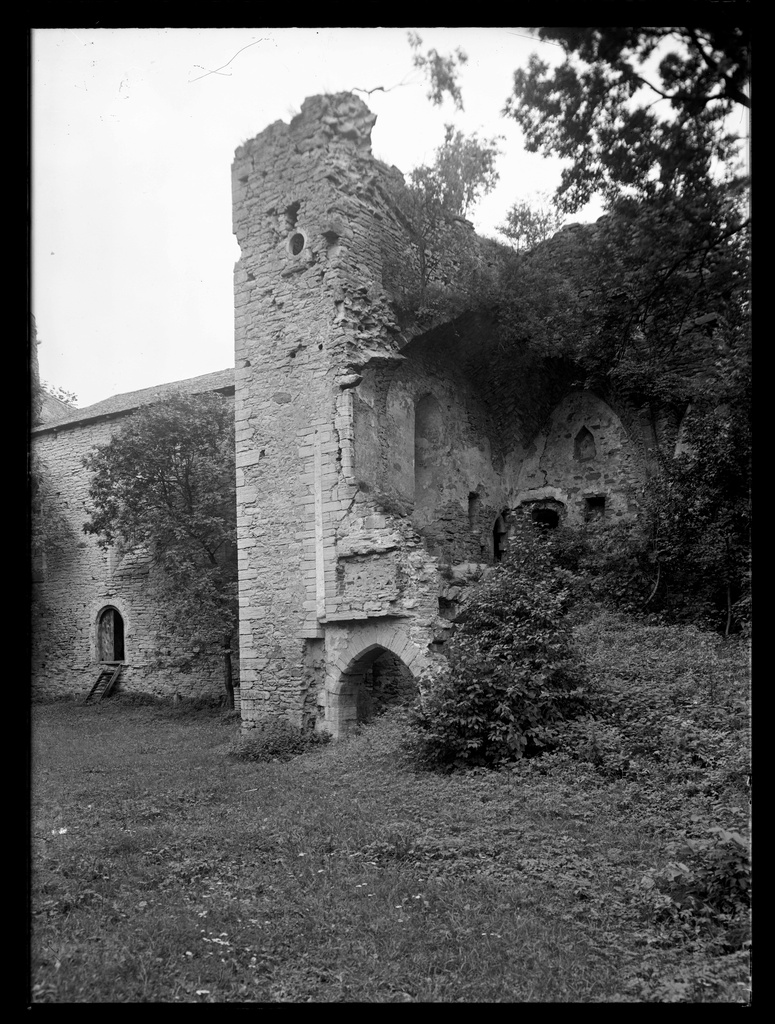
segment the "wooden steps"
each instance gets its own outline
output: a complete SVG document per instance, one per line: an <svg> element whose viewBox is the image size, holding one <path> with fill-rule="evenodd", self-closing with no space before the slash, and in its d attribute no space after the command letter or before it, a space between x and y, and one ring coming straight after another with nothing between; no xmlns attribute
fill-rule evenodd
<svg viewBox="0 0 775 1024"><path fill-rule="evenodd" d="M108 696L117 681L123 666L122 663L113 662L104 664L93 687L83 702L85 704L99 701Z"/></svg>

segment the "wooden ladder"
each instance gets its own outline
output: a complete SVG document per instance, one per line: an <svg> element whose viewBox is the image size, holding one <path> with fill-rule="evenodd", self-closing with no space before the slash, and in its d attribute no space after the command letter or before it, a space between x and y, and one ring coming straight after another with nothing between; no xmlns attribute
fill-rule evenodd
<svg viewBox="0 0 775 1024"><path fill-rule="evenodd" d="M108 696L119 677L122 667L122 663L106 663L101 669L97 679L91 690L83 702L85 704L94 701L99 701Z"/></svg>

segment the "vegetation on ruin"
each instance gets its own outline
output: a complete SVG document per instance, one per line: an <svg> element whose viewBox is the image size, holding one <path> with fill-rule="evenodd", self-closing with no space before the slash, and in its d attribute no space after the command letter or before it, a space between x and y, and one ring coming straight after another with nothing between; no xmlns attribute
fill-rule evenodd
<svg viewBox="0 0 775 1024"><path fill-rule="evenodd" d="M482 140L475 134L467 137L448 124L443 144L436 151L433 162L413 169L406 184L395 182L391 187L389 198L394 211L407 233L408 243L404 252L386 260L386 275L399 313L417 328L426 329L440 319L448 319L477 303L476 291L482 272L478 241L465 215L477 201L492 190L499 178L495 168L498 151L498 139Z"/></svg>
<svg viewBox="0 0 775 1024"><path fill-rule="evenodd" d="M624 401L647 415L655 429L654 461L660 468L642 497L640 523L629 529L593 529L567 541L571 566L585 568L585 580L597 591L626 597L626 607L731 631L747 628L750 615L751 449L751 371L749 182L739 165L739 141L729 129L729 113L748 108L749 32L744 28L545 28L534 30L538 39L563 46L567 60L553 71L535 55L526 70L515 71L514 90L505 111L524 131L528 150L569 159L553 209L524 200L514 204L503 226L518 251L438 260L440 266L457 268L436 290L435 320L459 316L461 301L495 316L499 345L491 360L508 373L510 354L523 348L564 367L565 376L607 400ZM460 108L460 55L443 60L430 52L424 64L435 104L449 94ZM571 227L538 244L550 219L578 209L594 193L604 197L609 213L595 224ZM673 459L680 424L682 453Z"/></svg>
<svg viewBox="0 0 775 1024"><path fill-rule="evenodd" d="M456 766L493 765L542 753L559 745L562 724L584 713L588 700L585 667L573 649L565 613L569 596L568 573L553 561L550 550L531 522L516 522L511 542L512 556L491 570L480 582L468 587L469 596L452 639L445 646L446 664L433 668L423 680L412 720L419 734L417 756L431 764Z"/></svg>
<svg viewBox="0 0 775 1024"><path fill-rule="evenodd" d="M531 251L554 235L563 225L565 218L564 214L558 210L547 192L540 192L530 198L517 201L507 212L505 221L497 230L507 239L517 253Z"/></svg>
<svg viewBox="0 0 775 1024"><path fill-rule="evenodd" d="M224 683L229 699L233 700L229 656L237 619L236 490L233 403L214 392L198 396L174 395L136 411L105 445L97 447L84 459L84 465L91 474L89 516L83 531L96 536L101 547L115 545L119 554L134 552L149 557L159 570L150 577L162 633L179 637L179 649L188 660L200 652L224 652L226 665Z"/></svg>
<svg viewBox="0 0 775 1024"><path fill-rule="evenodd" d="M446 774L421 770L404 744L408 726L402 711L387 715L348 742L318 746L288 761L245 761L233 758L238 724L233 715L120 695L94 707L64 701L34 706L32 776L32 1002L652 1002L747 1004L749 998L748 719L748 660L745 642L689 627L638 624L609 613L598 613L574 625L574 644L589 673L594 713L570 726L565 748L494 771L475 769Z"/></svg>
<svg viewBox="0 0 775 1024"><path fill-rule="evenodd" d="M73 539L73 534L60 502L58 493L52 481L52 475L49 465L35 452L31 452L29 458L29 487L30 503L29 508L30 546L33 559L43 556L57 554L67 549Z"/></svg>

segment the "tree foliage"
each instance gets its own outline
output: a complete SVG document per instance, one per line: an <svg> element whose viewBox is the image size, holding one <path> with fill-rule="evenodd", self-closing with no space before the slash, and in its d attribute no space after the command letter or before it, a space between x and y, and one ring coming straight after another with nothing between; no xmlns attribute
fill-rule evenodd
<svg viewBox="0 0 775 1024"><path fill-rule="evenodd" d="M505 223L498 228L517 252L529 251L552 236L563 224L564 216L555 206L547 193L538 193L532 200L524 199L513 204L507 214Z"/></svg>
<svg viewBox="0 0 775 1024"><path fill-rule="evenodd" d="M710 179L715 161L726 165L735 153L737 139L724 122L734 107L749 107L746 89L750 71L750 40L744 27L706 28L627 27L543 28L535 30L539 40L558 42L567 55L560 67L552 68L533 53L526 69L515 70L513 92L503 113L515 119L524 133L526 150L568 159L557 194L558 202L568 213L580 208L597 192L610 203L624 196L650 200L666 190L681 196L700 193Z"/></svg>
<svg viewBox="0 0 775 1024"><path fill-rule="evenodd" d="M34 558L50 555L55 555L65 551L72 542L72 529L62 509L57 492L52 482L52 475L49 465L34 451L30 457L29 474L30 496L30 515L31 553Z"/></svg>
<svg viewBox="0 0 775 1024"><path fill-rule="evenodd" d="M733 353L719 360L714 374L701 384L686 415L679 453L662 459L661 473L650 484L650 510L653 527L654 560L662 574L661 583L667 600L673 594L692 595L693 603L703 601L715 623L726 633L750 621L751 495L752 486L751 365L745 354Z"/></svg>
<svg viewBox="0 0 775 1024"><path fill-rule="evenodd" d="M115 545L121 553L134 552L149 557L157 570L151 578L163 619L194 655L197 648L210 652L228 647L236 624L237 602L235 462L233 410L228 400L216 394L188 396L178 394L137 411L108 443L91 451L83 461L90 473L90 516L83 531L97 536L100 546Z"/></svg>
<svg viewBox="0 0 775 1024"><path fill-rule="evenodd" d="M749 343L750 225L737 190L715 184L701 196L681 199L667 193L649 203L620 200L611 214L591 226L570 227L520 260L512 261L500 285L499 303L503 337L521 337L546 355L562 355L576 362L583 383L603 394L612 389L640 404L685 406L694 385L685 370L693 355L700 366L704 353L725 345L739 350Z"/></svg>
<svg viewBox="0 0 775 1024"><path fill-rule="evenodd" d="M437 150L432 164L420 166L411 172L408 183L394 190L391 196L393 206L407 231L409 247L392 273L394 284L402 295L401 303L421 321L431 319L440 308L447 312L446 319L464 308L476 276L477 259L476 240L466 215L480 198L492 190L499 179L496 167L498 140L480 140L476 134L467 136L447 124L443 143Z"/></svg>
<svg viewBox="0 0 775 1024"><path fill-rule="evenodd" d="M450 56L441 56L436 49L429 49L425 55L421 53L422 40L418 33L410 32L408 37L413 53L413 65L424 72L428 79L429 87L428 98L436 105L442 105L445 94L449 95L458 110L463 110L462 92L458 80L458 72L468 61L467 55L459 48Z"/></svg>

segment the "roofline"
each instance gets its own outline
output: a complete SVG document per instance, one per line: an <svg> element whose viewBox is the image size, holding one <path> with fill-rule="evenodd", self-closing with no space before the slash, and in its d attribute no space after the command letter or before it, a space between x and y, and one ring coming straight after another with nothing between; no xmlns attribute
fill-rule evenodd
<svg viewBox="0 0 775 1024"><path fill-rule="evenodd" d="M138 402L120 409L88 415L87 410L83 410L87 415L58 421L53 423L36 425L31 428L31 435L35 436L53 433L73 427L78 427L88 423L94 423L116 419L134 412L143 407L153 403L149 402ZM218 393L225 395L235 395L235 384L231 383L220 387L206 388L200 392L193 392L193 394ZM173 383L185 383L183 381ZM160 398L166 397L160 394ZM191 381L197 378L190 378Z"/></svg>

